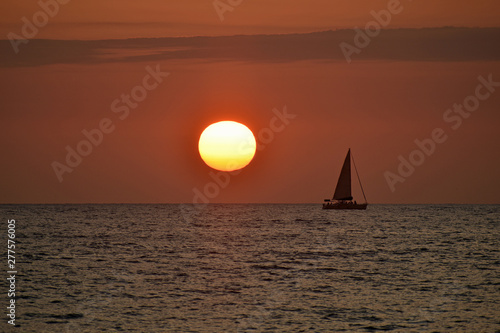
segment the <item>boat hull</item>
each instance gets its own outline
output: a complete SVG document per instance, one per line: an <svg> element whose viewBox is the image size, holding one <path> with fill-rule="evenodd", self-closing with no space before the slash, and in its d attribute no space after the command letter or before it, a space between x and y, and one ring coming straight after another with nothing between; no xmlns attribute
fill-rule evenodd
<svg viewBox="0 0 500 333"><path fill-rule="evenodd" d="M367 206L367 204L343 203L324 203L323 205L323 209L329 209L348 210L366 210Z"/></svg>

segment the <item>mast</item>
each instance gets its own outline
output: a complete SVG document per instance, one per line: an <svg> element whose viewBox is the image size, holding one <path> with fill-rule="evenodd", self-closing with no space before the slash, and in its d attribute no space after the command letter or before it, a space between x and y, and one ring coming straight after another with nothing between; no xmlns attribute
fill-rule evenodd
<svg viewBox="0 0 500 333"><path fill-rule="evenodd" d="M357 170L356 163L355 165L354 157L352 157L353 162L355 170L361 189L365 202L366 204L367 202L367 201L362 184L360 180L359 174Z"/></svg>
<svg viewBox="0 0 500 333"><path fill-rule="evenodd" d="M352 200L351 187L351 166L350 159L351 161L350 149L349 149L340 174L339 177L333 198L335 200Z"/></svg>

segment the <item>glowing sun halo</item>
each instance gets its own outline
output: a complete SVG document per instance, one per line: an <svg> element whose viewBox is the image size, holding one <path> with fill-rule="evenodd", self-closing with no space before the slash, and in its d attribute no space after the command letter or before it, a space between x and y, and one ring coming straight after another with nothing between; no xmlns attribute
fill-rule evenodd
<svg viewBox="0 0 500 333"><path fill-rule="evenodd" d="M240 169L244 167L250 163L254 156L256 151L256 141L254 136L250 129L243 124L232 121L220 121L209 126L204 130L200 137L198 146L200 155L204 162L209 166L217 170L226 171L232 171Z"/></svg>

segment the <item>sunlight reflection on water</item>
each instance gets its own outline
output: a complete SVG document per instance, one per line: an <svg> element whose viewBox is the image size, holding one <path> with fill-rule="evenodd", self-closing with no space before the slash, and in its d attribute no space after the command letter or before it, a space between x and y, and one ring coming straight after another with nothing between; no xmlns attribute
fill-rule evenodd
<svg viewBox="0 0 500 333"><path fill-rule="evenodd" d="M24 332L100 332L105 330L135 332L201 332L302 331L321 332L344 331L492 331L499 328L499 236L500 206L373 205L360 212L324 211L317 205L209 205L189 221L184 221L178 205L0 205L3 215L17 220L19 297L17 301L18 323Z"/></svg>

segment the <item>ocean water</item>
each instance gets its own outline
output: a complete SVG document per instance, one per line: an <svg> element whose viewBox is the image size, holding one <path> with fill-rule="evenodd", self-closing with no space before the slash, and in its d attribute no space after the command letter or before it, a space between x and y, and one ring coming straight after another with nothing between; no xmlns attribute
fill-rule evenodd
<svg viewBox="0 0 500 333"><path fill-rule="evenodd" d="M366 211L321 210L321 205L212 205L203 206L167 205L2 205L0 211L5 225L2 237L4 260L0 297L3 321L0 325L1 332L399 332L500 332L500 205L370 205ZM7 219L16 219L16 327L7 324L8 286L6 280Z"/></svg>

